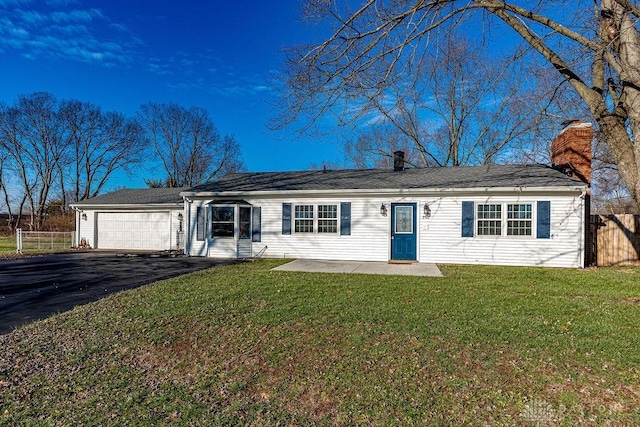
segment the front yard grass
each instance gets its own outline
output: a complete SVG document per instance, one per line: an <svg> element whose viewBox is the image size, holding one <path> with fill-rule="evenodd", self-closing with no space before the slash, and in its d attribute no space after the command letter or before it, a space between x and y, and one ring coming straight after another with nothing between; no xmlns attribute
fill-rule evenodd
<svg viewBox="0 0 640 427"><path fill-rule="evenodd" d="M108 425L392 425L639 425L640 417L640 268L581 270L464 266L442 266L444 278L297 273L269 271L282 260L262 261L199 272L118 294L0 337L0 425Z"/></svg>
<svg viewBox="0 0 640 427"><path fill-rule="evenodd" d="M15 236L0 236L0 254L15 253L16 251L16 240Z"/></svg>

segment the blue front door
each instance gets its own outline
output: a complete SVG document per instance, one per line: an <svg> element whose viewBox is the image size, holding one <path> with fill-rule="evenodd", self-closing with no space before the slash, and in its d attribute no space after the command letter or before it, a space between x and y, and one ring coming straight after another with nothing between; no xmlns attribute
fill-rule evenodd
<svg viewBox="0 0 640 427"><path fill-rule="evenodd" d="M391 205L391 260L409 260L413 261L417 260L417 253L416 212L417 208L415 203L396 203Z"/></svg>

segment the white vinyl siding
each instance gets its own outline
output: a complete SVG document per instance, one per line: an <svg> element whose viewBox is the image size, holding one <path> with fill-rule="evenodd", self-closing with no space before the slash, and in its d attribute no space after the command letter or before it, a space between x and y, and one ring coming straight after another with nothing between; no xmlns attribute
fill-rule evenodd
<svg viewBox="0 0 640 427"><path fill-rule="evenodd" d="M583 202L580 197L580 193L562 195L529 195L523 194L476 197L444 197L432 198L430 204L433 214L429 220L424 220L419 234L420 261L425 262L460 264L481 264L562 267L581 267L583 262L584 241L583 236ZM518 236L507 236L506 232L499 236L484 236L476 238L461 238L461 209L462 201L472 201L476 204L532 204L532 235L525 238ZM549 200L551 208L551 239L536 239L536 204L537 200Z"/></svg>
<svg viewBox="0 0 640 427"><path fill-rule="evenodd" d="M321 200L312 198L301 198L293 200L289 198L251 198L242 198L255 206L260 206L262 214L261 241L252 243L254 255L267 246L264 257L346 260L389 261L390 223L390 216L384 217L380 215L379 208L383 198L346 198L342 199L326 198ZM336 232L293 233L289 235L282 235L282 203L291 203L295 205L331 205L338 207L345 201L351 202L351 235L340 235L339 230L338 211L335 222Z"/></svg>
<svg viewBox="0 0 640 427"><path fill-rule="evenodd" d="M390 239L391 215L382 216L379 209L382 203L388 206L392 203L416 203L418 207L416 223L418 262L462 264L487 264L560 267L581 267L583 257L583 204L579 192L558 194L541 193L485 194L480 195L470 194L429 194L408 197L348 196L267 196L253 197L245 194L242 199L254 206L261 207L261 242L253 242L252 248L238 246L239 239L214 239L209 242L212 246L204 250L193 245L190 254L233 258L250 250L254 256L266 247L263 257L339 260L386 261L390 259ZM351 202L351 235L340 235L340 221L337 221L338 233L296 233L293 229L296 204L314 206L314 221L318 221L318 205L338 205L342 202ZM498 204L502 206L502 235L477 238L461 238L461 209L462 201L474 201L474 214L480 204ZM531 220L531 236L507 236L507 204L516 205L532 205ZM536 203L540 200L551 201L551 239L536 239ZM292 235L282 235L282 203L292 204ZM429 203L431 215L426 219L423 210L425 203ZM193 205L210 203L211 199L195 199ZM230 240L230 246L224 245L222 240ZM195 217L195 208L192 207L190 215Z"/></svg>
<svg viewBox="0 0 640 427"><path fill-rule="evenodd" d="M95 211L86 210L82 210L76 213L77 217L76 224L76 234L77 244L78 246L83 238L91 248L95 248ZM82 220L82 213L86 214L86 220Z"/></svg>
<svg viewBox="0 0 640 427"><path fill-rule="evenodd" d="M194 201L192 202L187 202L188 212L188 219L186 223L187 228L186 228L185 233L187 233L187 244L186 249L189 256L207 256L207 240L203 238L202 240L198 240L198 215L197 217L198 208L202 209L204 213L206 208L205 202L199 201ZM203 232L205 237L207 234L207 230L205 225Z"/></svg>

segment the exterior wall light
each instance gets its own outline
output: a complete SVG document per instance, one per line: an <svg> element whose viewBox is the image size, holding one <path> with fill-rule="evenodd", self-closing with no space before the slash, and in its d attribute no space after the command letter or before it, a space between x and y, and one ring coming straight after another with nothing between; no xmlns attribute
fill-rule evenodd
<svg viewBox="0 0 640 427"><path fill-rule="evenodd" d="M424 208L424 217L425 219L429 219L431 216L431 211L430 207L428 203L425 203Z"/></svg>
<svg viewBox="0 0 640 427"><path fill-rule="evenodd" d="M387 207L382 202L380 209L380 214L385 217L387 216Z"/></svg>
<svg viewBox="0 0 640 427"><path fill-rule="evenodd" d="M87 220L87 214L83 212L81 215L81 219L85 221Z"/></svg>
<svg viewBox="0 0 640 427"><path fill-rule="evenodd" d="M182 221L183 219L183 215L182 213L178 213L178 216L177 217L179 221Z"/></svg>

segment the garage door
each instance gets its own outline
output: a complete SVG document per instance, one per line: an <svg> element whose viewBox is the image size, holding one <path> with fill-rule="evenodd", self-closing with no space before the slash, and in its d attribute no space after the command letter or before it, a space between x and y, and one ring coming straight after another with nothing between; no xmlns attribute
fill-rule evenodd
<svg viewBox="0 0 640 427"><path fill-rule="evenodd" d="M114 213L102 212L97 214L97 249L104 249L160 250L170 250L170 212L120 212Z"/></svg>

